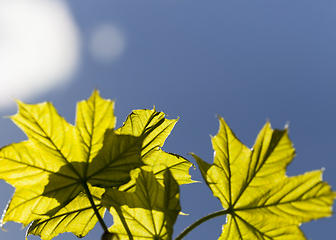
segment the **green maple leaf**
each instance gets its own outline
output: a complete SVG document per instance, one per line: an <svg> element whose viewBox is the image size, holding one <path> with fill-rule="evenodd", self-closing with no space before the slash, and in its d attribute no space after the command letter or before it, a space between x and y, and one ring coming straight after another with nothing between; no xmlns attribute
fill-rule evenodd
<svg viewBox="0 0 336 240"><path fill-rule="evenodd" d="M27 234L33 234L31 235L41 236L42 239L51 239L56 236L60 233L66 232L70 232L74 233L77 237L84 237L96 224L98 220L95 212L92 207L87 195L82 191L77 197L64 207L59 210L50 217L44 218L46 219L35 220L29 227ZM105 190L101 188L95 187L89 187L91 193L95 204L100 216L104 216L105 210L101 203L101 197Z"/></svg>
<svg viewBox="0 0 336 240"><path fill-rule="evenodd" d="M220 118L220 128L218 134L211 139L215 151L214 162L211 166L193 154L200 168L203 177L215 196L220 200L224 209L222 213L227 214L227 222L223 227L223 231L219 239L302 239L306 238L299 228L300 223L332 215L331 208L335 195L328 184L322 181L322 171L313 171L300 176L290 177L285 176L286 167L293 159L295 151L289 138L287 129L281 130L271 130L270 122L266 124L259 134L252 151L240 142L222 118Z"/></svg>
<svg viewBox="0 0 336 240"><path fill-rule="evenodd" d="M163 182L159 182L156 178L153 172L148 172L144 170L137 171L135 192L122 192L115 189L110 189L103 195L102 204L109 208L114 220L114 225L108 230L118 235L121 240L125 240L132 239L136 240L151 239L155 240L162 239L171 239L173 231L173 226L180 211L179 194L179 186L168 169L164 172Z"/></svg>
<svg viewBox="0 0 336 240"><path fill-rule="evenodd" d="M189 170L192 165L188 160L178 155L162 151L161 148L178 120L179 119L166 119L164 112L158 112L155 110L142 109L140 110L134 110L128 117L121 128L117 129L115 133L122 134L126 134L140 137L141 136L146 136L143 142L141 154L142 159L145 164L142 168L148 171L153 171L157 179L163 180L163 174L167 168L169 169L174 178L180 185L194 182L189 174ZM134 191L135 179L120 188L120 190L127 191Z"/></svg>
<svg viewBox="0 0 336 240"><path fill-rule="evenodd" d="M102 99L96 90L92 95L87 101L83 101L78 104L76 126L70 124L60 117L51 103L45 103L34 105L29 105L18 101L19 109L18 113L10 118L28 135L28 140L20 143L15 143L0 149L0 178L14 186L16 190L2 218L2 224L8 221L13 221L21 223L25 226L34 221L28 232L39 235L44 239L49 239L60 233L69 231L81 237L91 230L97 221L93 214L92 205L96 205L102 216L105 210L99 206L99 199L104 192L104 188L117 187L128 182L130 178L129 171L142 165L141 154L143 137L118 134L114 133L115 119L113 111L114 102ZM72 222L62 227L53 224L58 220L62 222L67 221Z"/></svg>

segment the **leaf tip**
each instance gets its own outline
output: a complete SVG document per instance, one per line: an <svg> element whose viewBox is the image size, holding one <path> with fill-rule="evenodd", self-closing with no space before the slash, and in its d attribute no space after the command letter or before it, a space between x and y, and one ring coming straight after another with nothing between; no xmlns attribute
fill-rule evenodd
<svg viewBox="0 0 336 240"><path fill-rule="evenodd" d="M220 120L224 120L224 118L217 114L214 115Z"/></svg>
<svg viewBox="0 0 336 240"><path fill-rule="evenodd" d="M185 213L181 211L180 210L179 215L184 216L189 216L189 213Z"/></svg>
<svg viewBox="0 0 336 240"><path fill-rule="evenodd" d="M269 127L267 128L272 129L271 123L269 118L266 119L265 127Z"/></svg>
<svg viewBox="0 0 336 240"><path fill-rule="evenodd" d="M2 231L7 232L7 229L4 228L2 223L0 224Z"/></svg>
<svg viewBox="0 0 336 240"><path fill-rule="evenodd" d="M189 152L188 155L190 155L194 156L195 154L193 152Z"/></svg>
<svg viewBox="0 0 336 240"><path fill-rule="evenodd" d="M289 129L289 127L290 121L287 121L284 127L285 130Z"/></svg>

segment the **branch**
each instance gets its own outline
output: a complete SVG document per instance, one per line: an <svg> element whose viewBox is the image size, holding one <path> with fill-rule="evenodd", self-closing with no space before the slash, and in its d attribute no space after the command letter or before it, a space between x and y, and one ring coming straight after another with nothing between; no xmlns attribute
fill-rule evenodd
<svg viewBox="0 0 336 240"><path fill-rule="evenodd" d="M182 240L188 233L201 224L206 221L219 216L226 215L229 211L227 208L226 210L222 210L215 212L203 217L195 222L184 230L183 231L180 235L175 238L175 240Z"/></svg>

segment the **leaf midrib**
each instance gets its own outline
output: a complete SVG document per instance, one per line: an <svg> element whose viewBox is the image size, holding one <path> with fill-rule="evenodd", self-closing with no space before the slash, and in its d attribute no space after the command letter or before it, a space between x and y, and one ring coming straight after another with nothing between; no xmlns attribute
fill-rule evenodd
<svg viewBox="0 0 336 240"><path fill-rule="evenodd" d="M283 137L283 133L282 131L282 135L278 140L276 144L275 143L272 149L268 148L266 153L259 168L254 171L252 175L252 176L242 188L241 190L241 194L238 196L236 200L232 206L235 206L238 202L243 194L250 184L254 179L257 174L264 165L269 157L273 152L278 145L278 144ZM262 139L261 146L264 141L265 138L264 137L266 133L267 132L265 132ZM250 156L250 161L251 163L253 156L253 152ZM258 161L261 153L261 151L259 151L257 160L258 158ZM274 132L273 130L270 144L271 144Z"/></svg>
<svg viewBox="0 0 336 240"><path fill-rule="evenodd" d="M43 137L49 140L55 148L56 151L60 154L62 159L63 159L70 165L73 172L77 175L80 180L81 178L81 176L80 175L74 167L63 154L61 151L55 144L50 137L44 130L37 120L33 115L32 118L40 130L44 133L46 137ZM47 106L49 110L50 115L52 116L51 105L49 104L47 104ZM53 121L49 124L51 125L50 127L52 130ZM74 126L66 122L66 123L70 125L70 127L74 127ZM24 106L20 106L22 107L27 111L28 111ZM64 125L62 121L62 128L64 128ZM38 141L38 139L37 139L32 136L31 137ZM59 117L65 121L60 115ZM46 145L42 143L43 142L40 142L44 145ZM34 132L36 133L35 130Z"/></svg>
<svg viewBox="0 0 336 240"><path fill-rule="evenodd" d="M88 207L87 207L65 213L59 215L55 215L47 219L40 220L32 230L39 227L41 225L50 221L59 218L63 218L61 217L73 214L79 214L84 211L89 210L93 208L94 207L90 206ZM96 207L100 210L103 206L100 204L96 204ZM88 223L93 219L91 218L89 222L88 220ZM62 222L65 218L61 220ZM77 217L76 215L75 219Z"/></svg>
<svg viewBox="0 0 336 240"><path fill-rule="evenodd" d="M37 165L32 165L27 163L21 162L17 160L6 157L0 157L3 159L17 163L22 165L26 165L26 166L41 170L47 172L51 174L53 174L64 177L64 178L68 178L69 179L78 181L80 179L67 175L57 172L60 170L58 170L55 172L52 171L41 167L35 166ZM7 169L6 172L9 172ZM12 171L18 170L16 169ZM64 164L63 166L65 166Z"/></svg>
<svg viewBox="0 0 336 240"><path fill-rule="evenodd" d="M111 165L117 161L126 153L128 153L128 150L131 149L138 144L139 141L142 141L142 138L138 137L136 141L131 145L130 146L130 147L126 149L120 154L115 158L107 164L103 166L95 172L88 176L85 177L86 181L88 181L94 176L102 172ZM129 165L128 164L130 163L123 163L115 166Z"/></svg>
<svg viewBox="0 0 336 240"><path fill-rule="evenodd" d="M289 204L297 202L305 202L313 199L317 197L325 197L329 195L327 194L321 194L323 195L316 196L312 196L308 198L304 199L297 199L289 201L282 202L278 202L278 200L276 203L264 205L251 207L244 207L234 208L233 211L246 211L250 210L266 208L282 205ZM300 198L300 197L308 192L317 185L321 184L319 183L316 184L312 186L307 190L301 194L298 198ZM283 198L282 196L281 200ZM291 190L292 191L295 189Z"/></svg>

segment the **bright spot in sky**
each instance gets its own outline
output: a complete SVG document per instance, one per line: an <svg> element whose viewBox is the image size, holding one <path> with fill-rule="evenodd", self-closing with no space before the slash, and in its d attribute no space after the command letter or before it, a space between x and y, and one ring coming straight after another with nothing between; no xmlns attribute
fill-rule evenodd
<svg viewBox="0 0 336 240"><path fill-rule="evenodd" d="M55 87L64 85L68 81L78 65L80 52L80 47L78 30L66 5L63 1L57 0L0 0L0 109L12 104L14 105L12 97L25 101L37 95L52 89Z"/></svg>
<svg viewBox="0 0 336 240"><path fill-rule="evenodd" d="M123 51L125 47L125 38L122 32L118 28L111 24L102 24L94 29L91 39L90 44L90 51L94 58L100 61L104 62L116 60L120 56Z"/></svg>

